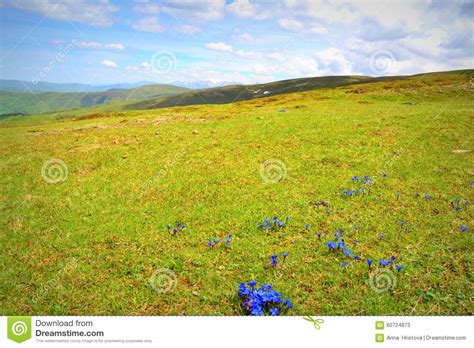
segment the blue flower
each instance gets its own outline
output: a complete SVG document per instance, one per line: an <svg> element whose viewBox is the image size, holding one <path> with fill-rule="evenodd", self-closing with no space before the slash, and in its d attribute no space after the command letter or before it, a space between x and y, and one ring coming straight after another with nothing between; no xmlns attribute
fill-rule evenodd
<svg viewBox="0 0 474 348"><path fill-rule="evenodd" d="M385 236L382 232L379 236L380 238L384 238Z"/></svg>
<svg viewBox="0 0 474 348"><path fill-rule="evenodd" d="M336 248L336 243L334 242L327 242L326 245L330 248L328 249L332 250Z"/></svg>
<svg viewBox="0 0 474 348"><path fill-rule="evenodd" d="M344 253L348 258L352 253L353 252L349 249L345 249L344 252Z"/></svg>
<svg viewBox="0 0 474 348"><path fill-rule="evenodd" d="M358 181L359 179L359 177L358 176L354 176L350 179L353 181Z"/></svg>
<svg viewBox="0 0 474 348"><path fill-rule="evenodd" d="M360 256L359 255L355 255L352 257L356 260L359 260L360 258Z"/></svg>
<svg viewBox="0 0 474 348"><path fill-rule="evenodd" d="M396 265L395 267L398 272L400 272L403 268L404 267L400 265Z"/></svg>
<svg viewBox="0 0 474 348"><path fill-rule="evenodd" d="M177 227L176 229L175 227L173 230L174 233L177 233L178 231Z"/></svg>
<svg viewBox="0 0 474 348"><path fill-rule="evenodd" d="M284 302L281 294L272 289L273 286L261 283L259 288L256 287L257 283L258 282L252 281L245 284L246 283L241 283L238 288L238 295L241 299L243 308L251 315L263 315L267 314L274 315L279 315L284 310L292 307L291 302L288 300Z"/></svg>
<svg viewBox="0 0 474 348"><path fill-rule="evenodd" d="M215 246L215 245L212 241L209 241L208 243L207 241L207 245L211 247L211 248Z"/></svg>
<svg viewBox="0 0 474 348"><path fill-rule="evenodd" d="M287 308L293 308L293 306L292 302L288 299L283 303Z"/></svg>
<svg viewBox="0 0 474 348"><path fill-rule="evenodd" d="M431 196L430 195L426 195L423 197L427 200L431 199Z"/></svg>
<svg viewBox="0 0 474 348"><path fill-rule="evenodd" d="M252 288L250 289L254 289L255 285L256 287L257 282L255 281L249 281L247 284Z"/></svg>
<svg viewBox="0 0 474 348"><path fill-rule="evenodd" d="M468 227L463 225L461 225L460 228L461 231L463 232L468 230Z"/></svg>
<svg viewBox="0 0 474 348"><path fill-rule="evenodd" d="M387 177L389 175L385 173L382 174L383 177Z"/></svg>
<svg viewBox="0 0 474 348"><path fill-rule="evenodd" d="M279 112L286 112L286 110L284 109L280 109Z"/></svg>
<svg viewBox="0 0 474 348"><path fill-rule="evenodd" d="M369 267L371 266L373 261L371 259L367 259L366 261Z"/></svg>
<svg viewBox="0 0 474 348"><path fill-rule="evenodd" d="M230 246L231 238L225 238L225 244L226 248L230 248Z"/></svg>
<svg viewBox="0 0 474 348"><path fill-rule="evenodd" d="M274 267L277 265L277 256L278 256L277 254L273 254L271 257L271 266Z"/></svg>
<svg viewBox="0 0 474 348"><path fill-rule="evenodd" d="M304 225L307 229L311 226L310 225L309 223L305 223Z"/></svg>
<svg viewBox="0 0 474 348"><path fill-rule="evenodd" d="M171 226L169 225L167 225L167 230L170 231L171 230Z"/></svg>
<svg viewBox="0 0 474 348"><path fill-rule="evenodd" d="M319 238L320 240L321 234L322 233L317 233L318 240Z"/></svg>
<svg viewBox="0 0 474 348"><path fill-rule="evenodd" d="M348 263L349 262L343 262L341 265L341 267L345 267Z"/></svg>
<svg viewBox="0 0 474 348"><path fill-rule="evenodd" d="M283 253L282 256L284 260L288 257L288 253Z"/></svg>
<svg viewBox="0 0 474 348"><path fill-rule="evenodd" d="M271 316L278 316L278 315L280 311L278 308L270 308L269 311Z"/></svg>

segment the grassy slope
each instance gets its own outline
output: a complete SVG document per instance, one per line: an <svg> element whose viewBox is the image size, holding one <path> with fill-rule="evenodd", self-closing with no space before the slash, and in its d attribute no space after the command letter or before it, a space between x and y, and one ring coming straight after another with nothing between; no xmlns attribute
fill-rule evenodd
<svg viewBox="0 0 474 348"><path fill-rule="evenodd" d="M326 77L303 78L279 81L271 83L251 85L238 85L192 91L179 95L163 99L159 98L146 100L125 106L123 110L152 109L168 107L193 105L202 104L222 104L258 98L262 97L323 88L328 88L346 85L356 83L363 81L373 80L373 78L365 76L330 76ZM266 90L270 94L263 94Z"/></svg>
<svg viewBox="0 0 474 348"><path fill-rule="evenodd" d="M0 114L22 113L26 114L51 112L57 110L62 110L93 107L93 106L120 102L138 101L149 98L164 97L168 97L185 92L189 89L175 86L158 84L159 85L150 85L129 89L114 89L103 92L71 93L61 93L49 92L30 94L32 93L22 93L0 92Z"/></svg>
<svg viewBox="0 0 474 348"><path fill-rule="evenodd" d="M459 196L472 203L473 153L452 153L453 149L473 149L473 115L472 87L467 76L450 74L305 92L224 105L209 105L133 112L81 121L64 120L51 122L37 117L26 117L31 123L16 123L15 119L4 119L0 134L3 143L0 159L0 215L3 270L0 274L0 314L242 314L235 296L238 283L253 279L271 284L296 304L290 314L337 314L398 315L473 314L472 293L472 231L474 227L472 204L458 214L449 207L449 200ZM370 289L365 258L388 258L393 254L404 267L393 290L378 294ZM360 263L352 261L344 270L339 266L346 258L328 252L325 245L337 228L344 228L349 246L364 258ZM40 173L43 162L56 157L66 162L70 174L65 182L52 185L43 181ZM158 268L171 268L179 277L176 290L158 295L149 284L150 275ZM284 161L289 175L278 184L264 184L259 173L261 163L272 158ZM348 199L334 193L350 187L352 175L371 175L377 180L367 196ZM285 231L266 233L255 228L261 219L275 215L294 217ZM236 234L230 251L210 250L205 244L212 236L223 238L230 232ZM188 232L173 238L163 228L178 219L189 225ZM274 270L268 268L270 254L289 252L288 262ZM330 202L333 213L327 217L325 209L313 207L310 202L323 199ZM409 233L400 229L399 220L408 221ZM327 232L320 242L315 235L320 229ZM418 193L432 195L429 201L414 196ZM462 223L471 229L463 233L458 229ZM309 231L303 228L305 222L312 223ZM382 170L390 175L384 179L379 174ZM351 229L354 224L362 227L358 232ZM403 105L409 100L416 105Z"/></svg>

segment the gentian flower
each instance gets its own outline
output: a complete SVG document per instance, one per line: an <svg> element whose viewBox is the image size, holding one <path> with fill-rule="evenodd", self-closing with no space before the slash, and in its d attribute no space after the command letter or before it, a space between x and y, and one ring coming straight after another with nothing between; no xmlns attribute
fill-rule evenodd
<svg viewBox="0 0 474 348"><path fill-rule="evenodd" d="M307 229L311 226L310 225L309 223L305 223L304 227L305 226Z"/></svg>
<svg viewBox="0 0 474 348"><path fill-rule="evenodd" d="M319 238L320 240L321 234L322 233L317 233L318 240Z"/></svg>
<svg viewBox="0 0 474 348"><path fill-rule="evenodd" d="M385 236L382 232L379 236L381 239L385 237Z"/></svg>
<svg viewBox="0 0 474 348"><path fill-rule="evenodd" d="M280 312L278 308L270 308L269 311L271 316L278 316L279 312Z"/></svg>
<svg viewBox="0 0 474 348"><path fill-rule="evenodd" d="M371 267L373 261L371 259L367 259L366 261L369 267Z"/></svg>
<svg viewBox="0 0 474 348"><path fill-rule="evenodd" d="M341 267L345 267L348 263L346 261L342 263L341 266Z"/></svg>
<svg viewBox="0 0 474 348"><path fill-rule="evenodd" d="M287 308L293 308L293 306L292 302L288 299L283 303Z"/></svg>
<svg viewBox="0 0 474 348"><path fill-rule="evenodd" d="M431 196L430 195L426 195L423 197L427 200L431 199Z"/></svg>
<svg viewBox="0 0 474 348"><path fill-rule="evenodd" d="M209 241L208 243L207 241L207 245L211 247L211 248L215 246L215 245L212 241Z"/></svg>
<svg viewBox="0 0 474 348"><path fill-rule="evenodd" d="M288 253L283 253L282 256L284 260L288 257Z"/></svg>
<svg viewBox="0 0 474 348"><path fill-rule="evenodd" d="M403 266L399 265L396 265L395 267L398 272L400 272L402 270Z"/></svg>
<svg viewBox="0 0 474 348"><path fill-rule="evenodd" d="M463 225L461 225L460 228L461 231L463 232L468 230L468 227Z"/></svg>
<svg viewBox="0 0 474 348"><path fill-rule="evenodd" d="M247 283L251 288L253 290L257 283L256 281L250 281Z"/></svg>
<svg viewBox="0 0 474 348"><path fill-rule="evenodd" d="M271 266L274 267L277 265L277 256L278 256L277 254L273 254L271 257Z"/></svg>

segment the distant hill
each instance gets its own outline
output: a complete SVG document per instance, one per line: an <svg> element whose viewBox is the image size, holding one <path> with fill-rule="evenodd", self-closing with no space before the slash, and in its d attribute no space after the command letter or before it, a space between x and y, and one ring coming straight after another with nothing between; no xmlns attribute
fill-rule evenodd
<svg viewBox="0 0 474 348"><path fill-rule="evenodd" d="M150 109L177 106L193 105L200 104L221 104L269 96L309 90L342 86L357 83L367 82L378 79L368 76L329 76L325 77L318 77L294 79L263 84L249 85L235 85L209 89L197 90L189 91L181 95L165 98L160 98L145 100L124 106L124 110L139 109Z"/></svg>
<svg viewBox="0 0 474 348"><path fill-rule="evenodd" d="M42 92L56 92L60 93L77 92L100 92L112 89L129 89L149 85L156 84L155 82L143 81L132 83L123 83L107 85L97 86L85 84L73 83L58 83L44 82L40 81L36 83L28 81L14 80L8 80L0 79L0 91L9 92L33 92L37 93Z"/></svg>
<svg viewBox="0 0 474 348"><path fill-rule="evenodd" d="M182 81L174 81L171 83L172 85L184 87L192 89L206 89L220 87L232 85L236 85L239 83L235 82L225 81L216 82L207 80L206 80L201 81L188 82Z"/></svg>
<svg viewBox="0 0 474 348"><path fill-rule="evenodd" d="M148 85L130 89L113 89L102 92L74 93L65 93L47 92L41 93L19 92L0 92L0 115L13 114L22 114L45 113L54 111L93 107L99 105L121 102L138 101L150 98L164 98L176 95L188 91L186 88L169 85L157 84L153 85Z"/></svg>

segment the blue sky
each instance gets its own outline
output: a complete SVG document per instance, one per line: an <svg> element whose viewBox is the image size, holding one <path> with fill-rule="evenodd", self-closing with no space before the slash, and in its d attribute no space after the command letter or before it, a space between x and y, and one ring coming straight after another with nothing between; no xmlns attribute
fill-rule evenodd
<svg viewBox="0 0 474 348"><path fill-rule="evenodd" d="M347 1L342 0L224 1L216 0L194 1L187 0L175 1L138 0L132 1L92 0L0 0L1 20L0 64L1 78L31 81L75 82L99 85L122 82L151 81L166 83L177 81L200 81L253 83L312 76L359 74L376 76L383 75L413 74L422 72L470 68L474 67L474 1L433 0L407 1L369 0Z"/></svg>

